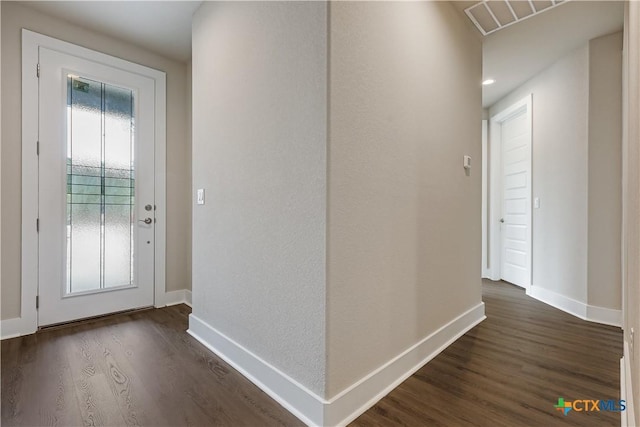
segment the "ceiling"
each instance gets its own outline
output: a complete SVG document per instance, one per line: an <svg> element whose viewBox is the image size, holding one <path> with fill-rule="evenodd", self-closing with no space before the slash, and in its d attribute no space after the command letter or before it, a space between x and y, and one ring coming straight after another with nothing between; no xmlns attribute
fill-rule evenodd
<svg viewBox="0 0 640 427"><path fill-rule="evenodd" d="M191 25L192 15L203 1L186 1L26 1L21 4L75 24L134 44L169 58L182 62L188 61L191 56Z"/></svg>
<svg viewBox="0 0 640 427"><path fill-rule="evenodd" d="M565 4L483 37L464 13L465 9L478 1L453 1L454 5L462 15L470 28L483 42L483 79L492 78L496 80L494 84L483 88L483 107L490 106L536 74L574 49L594 38L621 30L623 25L623 1L582 1L572 0ZM137 45L167 57L183 62L188 61L191 56L191 17L203 1L25 1L25 5L76 24Z"/></svg>
<svg viewBox="0 0 640 427"><path fill-rule="evenodd" d="M482 38L483 42L483 79L493 78L497 81L492 85L483 87L483 107L489 107L532 77L564 56L571 51L587 43L590 39L620 31L623 27L623 2L615 1L578 1L574 0L491 34ZM453 4L471 23L464 13L464 9L478 2L476 1L460 1ZM479 31L472 25L473 30L480 36Z"/></svg>

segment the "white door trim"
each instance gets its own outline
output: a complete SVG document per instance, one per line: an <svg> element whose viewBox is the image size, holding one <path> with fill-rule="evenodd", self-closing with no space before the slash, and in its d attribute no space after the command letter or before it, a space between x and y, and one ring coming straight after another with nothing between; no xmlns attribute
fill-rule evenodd
<svg viewBox="0 0 640 427"><path fill-rule="evenodd" d="M38 158L36 147L38 139L38 52L40 46L114 67L151 78L155 80L155 187L156 218L155 237L154 306L165 306L165 264L166 242L166 74L160 71L24 29L22 33L22 210L21 293L21 315L18 328L21 335L34 333L38 326L36 304L36 298L38 290L38 234L36 228L36 223L38 216Z"/></svg>
<svg viewBox="0 0 640 427"><path fill-rule="evenodd" d="M500 220L502 216L502 173L501 169L502 161L501 127L502 123L525 109L529 128L530 144L529 158L532 162L532 94L529 94L515 103L491 117L489 124L489 162L490 166L488 207L489 211L488 231L489 237L488 275L491 280L501 280L501 237ZM529 274L532 275L532 210L530 207L527 221L529 234L529 270ZM532 174L528 175L528 187L532 191ZM532 277L530 277L530 283L532 283Z"/></svg>
<svg viewBox="0 0 640 427"><path fill-rule="evenodd" d="M488 186L489 173L488 166L489 141L488 140L489 120L483 118L482 123L482 212L481 216L482 224L482 257L481 278L492 278L489 261L489 231L488 220L489 210L488 205L489 201Z"/></svg>

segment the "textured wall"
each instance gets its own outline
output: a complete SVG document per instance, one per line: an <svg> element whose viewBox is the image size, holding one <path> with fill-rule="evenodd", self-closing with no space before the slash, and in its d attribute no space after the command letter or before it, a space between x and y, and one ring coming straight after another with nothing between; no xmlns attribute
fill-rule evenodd
<svg viewBox="0 0 640 427"><path fill-rule="evenodd" d="M205 3L194 15L193 32L193 128L193 187L206 189L206 204L193 209L193 314L290 376L320 396L323 392L325 368L325 289L326 211L327 5L319 2L283 3Z"/></svg>
<svg viewBox="0 0 640 427"><path fill-rule="evenodd" d="M621 248L622 204L622 54L622 32L612 34L589 41L589 132L588 165L589 169L588 190L588 304L617 310L621 310Z"/></svg>
<svg viewBox="0 0 640 427"><path fill-rule="evenodd" d="M533 93L533 108L532 173L533 197L540 197L540 209L533 209L533 245L532 286L541 287L583 302L587 301L588 187L588 162L589 54L587 46L582 46L546 69L490 108L490 116L494 115L530 93Z"/></svg>
<svg viewBox="0 0 640 427"><path fill-rule="evenodd" d="M1 2L2 12L2 121L2 260L1 292L2 296L2 319L20 317L21 190L21 27L167 72L167 238L166 287L168 291L187 288L189 279L188 238L190 231L190 158L188 150L186 114L186 65L158 56L128 43L111 38L43 14L14 2Z"/></svg>
<svg viewBox="0 0 640 427"><path fill-rule="evenodd" d="M481 301L480 267L481 263L481 44L468 29L462 18L448 2L336 2L330 4L330 93L328 283L328 379L326 398L332 397ZM470 176L466 176L462 164L464 154L475 159Z"/></svg>

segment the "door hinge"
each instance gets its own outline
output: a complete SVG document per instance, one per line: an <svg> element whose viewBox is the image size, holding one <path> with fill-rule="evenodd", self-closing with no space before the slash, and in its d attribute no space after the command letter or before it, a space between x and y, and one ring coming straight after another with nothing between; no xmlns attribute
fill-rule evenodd
<svg viewBox="0 0 640 427"><path fill-rule="evenodd" d="M36 153L39 157L39 149L40 145L38 140L36 146Z"/></svg>
<svg viewBox="0 0 640 427"><path fill-rule="evenodd" d="M39 296L36 296L36 309L39 309Z"/></svg>
<svg viewBox="0 0 640 427"><path fill-rule="evenodd" d="M38 62L37 67L37 74L36 72L38 79L40 76L40 65Z"/></svg>
<svg viewBox="0 0 640 427"><path fill-rule="evenodd" d="M37 218L36 221L36 231L39 232L39 218Z"/></svg>

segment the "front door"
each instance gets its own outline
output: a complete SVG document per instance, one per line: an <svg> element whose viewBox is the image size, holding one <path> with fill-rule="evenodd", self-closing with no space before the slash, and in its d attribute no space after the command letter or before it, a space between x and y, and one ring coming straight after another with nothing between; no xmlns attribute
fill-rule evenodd
<svg viewBox="0 0 640 427"><path fill-rule="evenodd" d="M39 83L39 195L38 285L39 299L38 325L43 326L120 311L154 305L154 127L154 79L46 48L39 49L40 78Z"/></svg>

